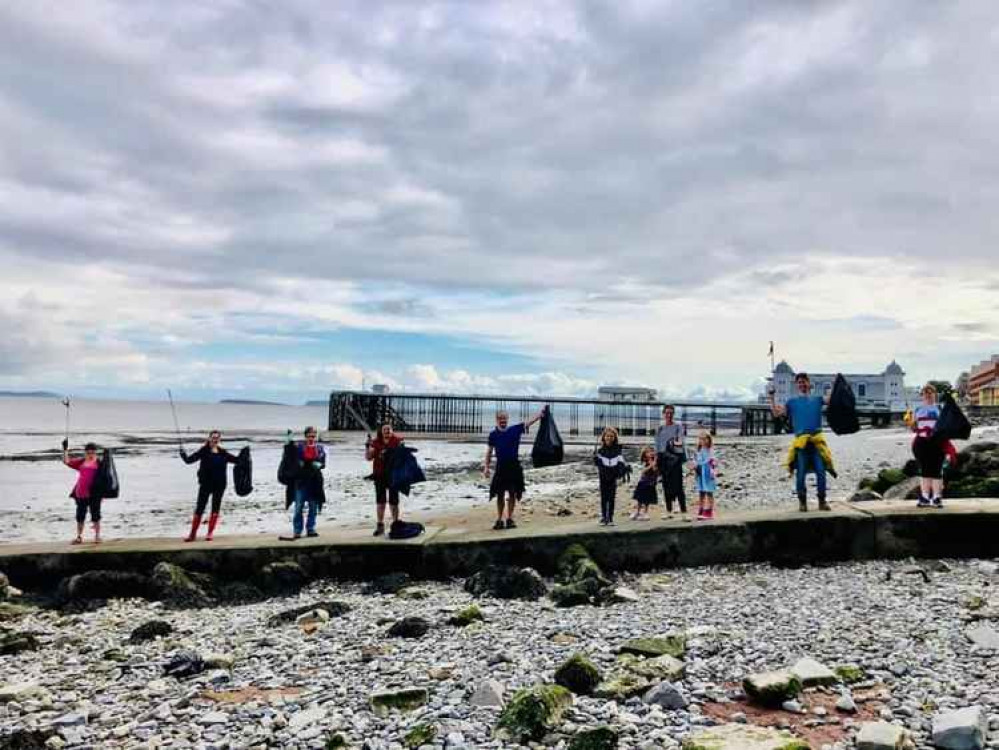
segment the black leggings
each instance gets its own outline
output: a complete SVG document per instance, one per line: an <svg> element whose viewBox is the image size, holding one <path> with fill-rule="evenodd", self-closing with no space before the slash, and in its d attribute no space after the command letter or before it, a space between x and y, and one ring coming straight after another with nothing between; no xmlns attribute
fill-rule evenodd
<svg viewBox="0 0 999 750"><path fill-rule="evenodd" d="M680 510L683 514L687 512L685 492L683 478L683 459L680 455L668 454L659 454L664 495L667 511L672 513L674 500L678 501Z"/></svg>
<svg viewBox="0 0 999 750"><path fill-rule="evenodd" d="M400 501L399 490L389 488L386 480L375 478L375 488L376 504L383 505L387 503L392 506L398 506Z"/></svg>
<svg viewBox="0 0 999 750"><path fill-rule="evenodd" d="M211 499L211 514L219 514L222 500L226 488L224 485L220 487L208 485L199 485L199 489L197 499L195 511L195 515L203 515L205 510L210 496Z"/></svg>
<svg viewBox="0 0 999 750"><path fill-rule="evenodd" d="M98 497L94 498L76 498L76 522L83 525L89 512L92 523L99 523L102 517L101 508L102 498Z"/></svg>
<svg viewBox="0 0 999 750"><path fill-rule="evenodd" d="M913 441L912 450L920 468L920 476L927 479L942 479L942 468L945 456L941 442L935 438L919 436Z"/></svg>
<svg viewBox="0 0 999 750"><path fill-rule="evenodd" d="M600 481L601 515L602 520L613 520L615 505L617 482L616 478L612 477L606 479L601 476Z"/></svg>

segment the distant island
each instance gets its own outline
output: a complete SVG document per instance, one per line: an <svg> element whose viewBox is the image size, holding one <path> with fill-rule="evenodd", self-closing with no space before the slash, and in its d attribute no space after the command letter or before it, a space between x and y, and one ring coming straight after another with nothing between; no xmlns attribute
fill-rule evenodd
<svg viewBox="0 0 999 750"><path fill-rule="evenodd" d="M328 400L310 400L305 403L305 406L310 407L325 406L329 404Z"/></svg>
<svg viewBox="0 0 999 750"><path fill-rule="evenodd" d="M240 399L223 399L218 403L223 404L250 405L286 406L288 406L288 404L278 402L258 400Z"/></svg>
<svg viewBox="0 0 999 750"><path fill-rule="evenodd" d="M46 391L30 391L26 392L10 391L0 391L0 397L27 398L62 398L61 394L58 394Z"/></svg>

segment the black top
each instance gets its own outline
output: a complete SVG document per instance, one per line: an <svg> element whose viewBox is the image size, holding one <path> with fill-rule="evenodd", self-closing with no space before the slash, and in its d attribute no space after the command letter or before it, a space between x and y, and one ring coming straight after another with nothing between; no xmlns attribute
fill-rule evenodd
<svg viewBox="0 0 999 750"><path fill-rule="evenodd" d="M206 485L217 488L225 488L227 484L227 463L236 463L236 457L221 447L218 452L213 452L209 446L206 444L193 454L189 455L183 452L182 457L186 464L201 462L197 473L199 484Z"/></svg>

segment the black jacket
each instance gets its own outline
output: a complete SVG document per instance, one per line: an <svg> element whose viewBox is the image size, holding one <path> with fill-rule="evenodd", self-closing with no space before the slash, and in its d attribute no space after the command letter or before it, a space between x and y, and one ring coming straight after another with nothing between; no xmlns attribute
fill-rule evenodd
<svg viewBox="0 0 999 750"><path fill-rule="evenodd" d="M227 464L235 464L237 460L235 456L224 449L220 448L218 453L213 453L207 443L191 455L182 454L182 458L186 464L192 464L200 461L197 475L199 484L224 489L227 485Z"/></svg>

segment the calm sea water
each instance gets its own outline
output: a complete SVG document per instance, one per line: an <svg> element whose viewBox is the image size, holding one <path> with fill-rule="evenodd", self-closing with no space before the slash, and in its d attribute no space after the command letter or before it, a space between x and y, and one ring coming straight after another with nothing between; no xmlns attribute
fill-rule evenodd
<svg viewBox="0 0 999 750"><path fill-rule="evenodd" d="M196 491L196 465L185 466L177 455L178 440L168 402L73 400L70 416L70 448L79 451L88 440L113 449L122 486L121 498L104 502L104 532L107 537L183 535L192 510ZM72 535L74 503L68 496L77 475L58 460L65 428L66 410L58 399L28 398L0 398L0 515L0 542L68 539ZM306 425L326 426L326 407L228 404L176 403L182 438L189 451L197 448L211 428L223 430L223 443L231 452L250 444L254 462L254 493L239 499L230 489L224 503L221 533L284 532L290 523L283 507L284 489L275 479L286 429L293 429L298 437ZM465 443L412 439L430 481L416 488L407 503L409 510L437 512L455 510L486 502L488 494L475 466L483 453L483 441ZM373 510L373 488L362 478L371 470L363 455L364 435L324 434L330 455L327 477L328 503L322 523L353 524L369 521Z"/></svg>

